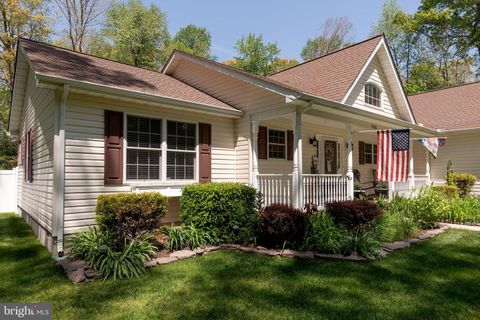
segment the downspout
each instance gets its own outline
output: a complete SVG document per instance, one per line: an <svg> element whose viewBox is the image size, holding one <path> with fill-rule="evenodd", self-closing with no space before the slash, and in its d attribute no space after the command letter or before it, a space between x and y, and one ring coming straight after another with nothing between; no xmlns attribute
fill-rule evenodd
<svg viewBox="0 0 480 320"><path fill-rule="evenodd" d="M55 204L57 216L56 215L57 223L57 249L59 258L64 256L64 218L65 172L65 111L69 90L69 85L63 83L63 89L58 110L57 126L58 130L58 141L57 150L58 154L54 155L57 160L55 169L56 175L56 190L57 195Z"/></svg>

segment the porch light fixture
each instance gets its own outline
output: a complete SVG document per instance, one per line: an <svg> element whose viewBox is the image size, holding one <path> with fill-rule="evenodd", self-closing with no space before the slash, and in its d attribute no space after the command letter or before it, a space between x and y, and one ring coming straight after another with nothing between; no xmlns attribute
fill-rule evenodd
<svg viewBox="0 0 480 320"><path fill-rule="evenodd" d="M318 144L318 141L315 136L314 137L309 139L310 144L314 146L315 148Z"/></svg>

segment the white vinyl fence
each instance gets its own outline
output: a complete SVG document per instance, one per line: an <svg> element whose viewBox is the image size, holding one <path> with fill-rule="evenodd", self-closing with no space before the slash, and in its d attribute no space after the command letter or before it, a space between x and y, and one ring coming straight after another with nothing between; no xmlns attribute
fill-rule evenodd
<svg viewBox="0 0 480 320"><path fill-rule="evenodd" d="M0 170L0 212L16 212L17 208L17 168L12 170Z"/></svg>

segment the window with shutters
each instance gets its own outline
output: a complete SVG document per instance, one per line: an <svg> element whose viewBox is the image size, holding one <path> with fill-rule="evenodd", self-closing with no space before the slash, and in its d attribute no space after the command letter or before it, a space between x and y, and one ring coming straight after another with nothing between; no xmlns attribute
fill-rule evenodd
<svg viewBox="0 0 480 320"><path fill-rule="evenodd" d="M272 129L268 129L268 153L270 159L286 159L286 131Z"/></svg>
<svg viewBox="0 0 480 320"><path fill-rule="evenodd" d="M196 152L196 125L191 123L172 121L167 121L167 179L184 180L190 180L194 179Z"/></svg>
<svg viewBox="0 0 480 320"><path fill-rule="evenodd" d="M162 120L139 117L129 115L127 118L127 136L126 159L126 174L127 180L161 180L162 136Z"/></svg>
<svg viewBox="0 0 480 320"><path fill-rule="evenodd" d="M194 180L196 176L195 171L197 164L197 124L184 122L127 115L126 120L126 179L130 181L155 181L178 180Z"/></svg>
<svg viewBox="0 0 480 320"><path fill-rule="evenodd" d="M375 144L365 143L364 148L364 154L365 164L376 164L377 160L377 145Z"/></svg>

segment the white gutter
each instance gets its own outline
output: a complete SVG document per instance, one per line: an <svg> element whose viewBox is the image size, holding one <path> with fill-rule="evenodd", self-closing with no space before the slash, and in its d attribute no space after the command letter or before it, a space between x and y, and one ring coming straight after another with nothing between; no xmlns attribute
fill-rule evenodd
<svg viewBox="0 0 480 320"><path fill-rule="evenodd" d="M56 216L56 227L53 232L56 232L56 240L58 256L62 257L64 253L64 206L65 184L65 109L70 88L68 84L63 84L63 90L58 108L55 127L56 129L54 140L54 146L56 153L54 153L55 164L54 169L54 174L55 178L54 185L55 202L54 205Z"/></svg>
<svg viewBox="0 0 480 320"><path fill-rule="evenodd" d="M64 84L69 85L72 87L109 94L115 97L122 96L135 99L141 99L159 103L164 103L172 105L180 106L191 111L201 111L211 113L220 116L232 118L241 118L243 114L242 110L227 109L212 105L193 102L185 100L150 94L138 91L128 90L119 88L85 81L81 81L52 76L36 73L35 76L40 83L61 85Z"/></svg>

